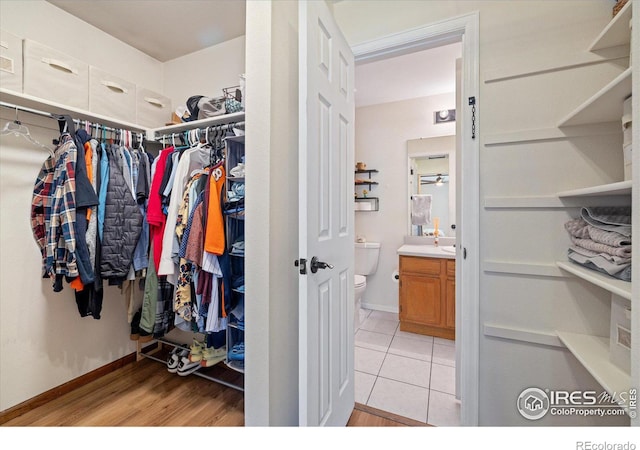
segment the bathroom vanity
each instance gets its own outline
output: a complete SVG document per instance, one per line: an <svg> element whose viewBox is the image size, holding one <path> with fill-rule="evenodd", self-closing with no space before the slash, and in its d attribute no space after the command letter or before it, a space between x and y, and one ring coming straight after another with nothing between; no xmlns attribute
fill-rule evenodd
<svg viewBox="0 0 640 450"><path fill-rule="evenodd" d="M404 245L398 249L399 259L399 308L400 330L450 339L455 339L455 252L454 247L438 247L431 245Z"/></svg>

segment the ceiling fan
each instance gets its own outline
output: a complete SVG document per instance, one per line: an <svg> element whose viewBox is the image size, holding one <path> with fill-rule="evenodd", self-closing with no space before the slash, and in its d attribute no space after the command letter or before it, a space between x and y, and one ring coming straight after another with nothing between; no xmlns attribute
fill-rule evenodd
<svg viewBox="0 0 640 450"><path fill-rule="evenodd" d="M440 174L436 174L438 175L424 175L420 177L420 185L428 185L435 184L436 186L440 186L448 182L448 178L446 175Z"/></svg>

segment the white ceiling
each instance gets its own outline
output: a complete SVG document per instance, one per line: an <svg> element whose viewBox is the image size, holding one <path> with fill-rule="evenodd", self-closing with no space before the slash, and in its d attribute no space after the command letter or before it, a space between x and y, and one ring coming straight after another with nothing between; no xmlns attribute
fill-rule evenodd
<svg viewBox="0 0 640 450"><path fill-rule="evenodd" d="M162 62L168 61L243 35L245 31L246 2L240 0L47 0L52 4ZM379 61L357 65L355 71L356 107L447 93L455 92L455 59L461 56L461 45L457 43Z"/></svg>
<svg viewBox="0 0 640 450"><path fill-rule="evenodd" d="M162 62L168 61L207 47L241 36L245 35L245 1L239 0L97 0L46 0L52 4Z"/></svg>

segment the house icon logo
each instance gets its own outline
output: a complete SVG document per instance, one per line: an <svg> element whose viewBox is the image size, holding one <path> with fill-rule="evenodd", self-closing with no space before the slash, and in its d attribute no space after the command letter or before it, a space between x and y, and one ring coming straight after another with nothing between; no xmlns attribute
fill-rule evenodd
<svg viewBox="0 0 640 450"><path fill-rule="evenodd" d="M538 420L545 416L549 409L550 401L546 393L542 389L532 387L524 390L522 392L519 396L517 402L517 406L518 410L523 417L529 420Z"/></svg>

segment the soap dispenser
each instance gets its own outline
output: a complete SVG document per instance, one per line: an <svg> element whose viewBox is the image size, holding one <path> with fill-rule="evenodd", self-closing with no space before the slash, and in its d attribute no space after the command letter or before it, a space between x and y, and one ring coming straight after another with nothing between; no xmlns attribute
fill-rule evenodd
<svg viewBox="0 0 640 450"><path fill-rule="evenodd" d="M439 225L439 219L440 218L436 217L434 219L434 244L437 248L438 247L438 243L439 229L438 231Z"/></svg>

